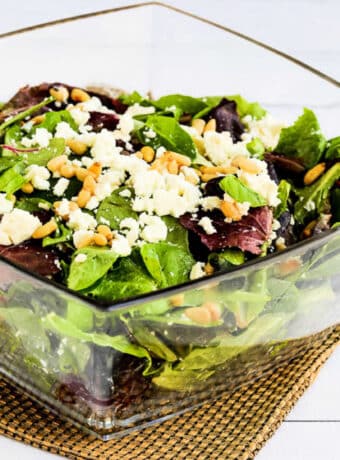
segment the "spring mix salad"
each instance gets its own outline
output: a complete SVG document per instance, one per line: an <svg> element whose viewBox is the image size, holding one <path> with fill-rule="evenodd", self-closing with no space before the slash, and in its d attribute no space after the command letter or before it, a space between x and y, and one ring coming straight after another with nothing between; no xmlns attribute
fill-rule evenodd
<svg viewBox="0 0 340 460"><path fill-rule="evenodd" d="M262 257L330 228L340 220L340 137L327 140L322 133L314 113L306 108L291 127L277 121L257 103L249 102L239 95L198 98L177 94L154 99L135 93L113 92L95 88L85 90L60 83L23 87L0 111L0 255L36 273L54 280L88 297L110 302L150 292L232 268L256 257ZM156 385L165 389L182 390L213 375L217 367L264 338L268 340L288 323L299 297L301 310L320 298L333 299L329 285L317 285L315 290L295 284L302 278L300 261L294 260L283 269L290 278L273 280L265 270L254 273L245 286L238 280L231 290L202 305L193 298L174 299L171 306L161 301L122 314L98 332L93 313L78 304L51 298L51 292L40 292L38 297L25 283L2 287L0 316L20 332L26 348L51 371L73 376L66 379L68 388L83 388L92 371L88 369L91 354L96 355L97 374L120 379L122 369L130 369L134 379L138 369ZM106 355L108 347L126 358L108 364ZM57 351L59 362L47 363L45 355ZM324 269L320 257L315 277ZM45 311L48 303L55 305L55 312ZM277 312L278 298L284 299ZM105 390L95 399L106 397Z"/></svg>

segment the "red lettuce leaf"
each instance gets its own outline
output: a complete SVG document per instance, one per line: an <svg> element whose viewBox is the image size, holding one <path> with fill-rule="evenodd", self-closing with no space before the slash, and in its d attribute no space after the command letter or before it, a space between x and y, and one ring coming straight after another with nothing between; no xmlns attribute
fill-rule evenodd
<svg viewBox="0 0 340 460"><path fill-rule="evenodd" d="M268 240L272 229L272 212L269 207L263 207L255 208L250 210L248 215L244 216L239 222L226 223L224 216L220 211L205 212L201 211L196 214L191 214L187 213L180 217L180 223L188 230L189 230L199 237L201 242L211 251L221 250L225 248L229 248L234 247L251 253L257 255L261 254L261 247L264 242ZM217 232L209 235L208 235L198 223L201 218L206 216L210 218Z"/></svg>
<svg viewBox="0 0 340 460"><path fill-rule="evenodd" d="M241 136L244 132L244 127L237 112L237 106L234 101L223 98L217 107L211 110L211 111L208 115L208 120L214 118L216 121L216 128L217 132L221 132L226 131L230 132L233 142L241 141Z"/></svg>
<svg viewBox="0 0 340 460"><path fill-rule="evenodd" d="M90 112L90 118L88 122L88 125L92 126L94 132L99 132L104 128L110 131L114 131L116 127L119 122L119 118L114 114L110 113L103 113L95 111L91 111L93 112Z"/></svg>
<svg viewBox="0 0 340 460"><path fill-rule="evenodd" d="M59 259L57 254L53 249L42 248L38 242L30 240L17 245L5 246L0 245L0 255L8 260L17 264L34 273L44 276L53 276L57 274L61 271L59 263Z"/></svg>

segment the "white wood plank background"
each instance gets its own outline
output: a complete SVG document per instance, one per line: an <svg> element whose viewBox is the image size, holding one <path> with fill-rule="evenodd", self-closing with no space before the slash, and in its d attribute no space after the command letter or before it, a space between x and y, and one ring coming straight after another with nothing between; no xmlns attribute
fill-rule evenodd
<svg viewBox="0 0 340 460"><path fill-rule="evenodd" d="M294 55L300 59L340 80L340 0L282 0L278 2L270 0L181 0L168 0L167 3L189 10L243 32ZM340 349L338 349L323 368L317 380L301 399L278 431L257 456L258 460L340 460L339 444L340 430ZM29 25L82 13L139 2L104 0L59 0L55 2L48 2L44 0L31 0L27 3L20 0L1 2L0 33ZM39 451L7 439L0 437L0 460L47 460L59 457Z"/></svg>

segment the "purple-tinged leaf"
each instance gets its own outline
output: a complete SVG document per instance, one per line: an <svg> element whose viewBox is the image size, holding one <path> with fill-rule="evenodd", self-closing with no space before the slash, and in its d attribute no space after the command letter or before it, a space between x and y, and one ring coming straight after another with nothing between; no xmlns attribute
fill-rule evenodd
<svg viewBox="0 0 340 460"><path fill-rule="evenodd" d="M188 213L180 217L180 223L187 229L191 231L199 237L201 242L211 251L221 250L228 247L229 248L234 247L251 253L257 255L261 254L261 247L264 242L267 241L271 233L272 225L272 212L269 207L264 206L250 210L248 215L244 216L240 221L229 223L225 222L224 215L219 211L205 212L201 211L193 215ZM198 223L201 218L207 216L212 220L212 223L217 231L209 236Z"/></svg>
<svg viewBox="0 0 340 460"><path fill-rule="evenodd" d="M94 132L99 132L103 129L107 129L107 130L111 131L115 130L119 122L119 118L114 114L110 113L104 113L95 111L91 111L93 112L90 112L90 118L88 122L88 125L92 126Z"/></svg>
<svg viewBox="0 0 340 460"><path fill-rule="evenodd" d="M222 132L226 131L230 132L233 142L241 141L241 136L244 132L244 127L237 112L237 106L234 101L223 98L217 107L211 110L211 111L208 115L208 120L212 118L216 120L216 128L217 132Z"/></svg>

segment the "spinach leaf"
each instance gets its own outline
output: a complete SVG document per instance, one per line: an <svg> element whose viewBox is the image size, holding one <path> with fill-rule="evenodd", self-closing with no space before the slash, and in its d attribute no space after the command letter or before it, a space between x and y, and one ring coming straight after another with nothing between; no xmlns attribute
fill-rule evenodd
<svg viewBox="0 0 340 460"><path fill-rule="evenodd" d="M41 166L46 166L49 161L53 158L59 156L63 154L65 150L65 140L61 138L55 138L50 140L49 145L45 148L40 149L38 152L25 153L23 156L24 160L27 165L33 165L33 164Z"/></svg>
<svg viewBox="0 0 340 460"><path fill-rule="evenodd" d="M291 184L285 180L281 180L278 187L278 197L280 201L279 205L275 208L274 215L275 218L280 217L283 212L287 211L288 207L288 201L291 189Z"/></svg>
<svg viewBox="0 0 340 460"><path fill-rule="evenodd" d="M12 167L17 164L22 162L23 161L19 158L12 155L11 157L0 157L0 173Z"/></svg>
<svg viewBox="0 0 340 460"><path fill-rule="evenodd" d="M73 130L77 132L78 130L78 126L71 115L70 111L65 110L61 110L56 112L51 111L46 113L43 122L37 125L35 125L32 131L35 132L39 128L43 128L47 129L50 133L54 133L58 124L62 122L68 123Z"/></svg>
<svg viewBox="0 0 340 460"><path fill-rule="evenodd" d="M64 337L60 342L59 347L57 351L58 361L59 370L63 373L67 374L68 373L76 374L77 375L85 371L87 365L91 356L91 351L90 347L86 344L82 342L77 339L70 337Z"/></svg>
<svg viewBox="0 0 340 460"><path fill-rule="evenodd" d="M109 249L91 247L87 247L78 250L74 253L70 267L70 270L67 282L68 287L77 291L85 289L94 284L98 280L104 276L112 266L118 257L116 253ZM77 262L76 258L79 255L83 255L87 258L82 262Z"/></svg>
<svg viewBox="0 0 340 460"><path fill-rule="evenodd" d="M54 101L54 97L48 97L41 102L35 105L24 111L17 114L5 121L0 125L0 136L2 136L7 128L15 123L16 123L23 120L27 117L31 115L36 112L50 103Z"/></svg>
<svg viewBox="0 0 340 460"><path fill-rule="evenodd" d="M103 219L110 222L110 227L115 230L117 230L120 228L120 224L123 219L128 218L138 219L138 216L136 212L132 210L131 201L129 198L124 197L120 196L120 192L127 188L125 187L121 187L112 193L110 197L105 198L101 203L98 209L96 216L98 222L101 222L101 219Z"/></svg>
<svg viewBox="0 0 340 460"><path fill-rule="evenodd" d="M139 93L135 91L129 94L124 94L120 95L119 100L124 104L128 105L128 106L136 104L145 105L150 105L150 101L145 98Z"/></svg>
<svg viewBox="0 0 340 460"><path fill-rule="evenodd" d="M53 207L51 203L43 199L35 197L29 197L25 196L16 201L15 207L32 213L34 212L41 211L42 209L41 205L45 207L49 208Z"/></svg>
<svg viewBox="0 0 340 460"><path fill-rule="evenodd" d="M303 113L295 122L292 126L282 129L280 136L279 142L275 150L279 153L299 160L303 163L305 167L310 168L317 164L322 156L323 153L326 146L326 140L322 133L321 133L319 124L314 112L306 108L305 108Z"/></svg>
<svg viewBox="0 0 340 460"><path fill-rule="evenodd" d="M14 166L6 170L0 177L0 192L5 192L10 195L14 193L20 189L22 185L26 183L26 180L21 173L22 171L22 165L23 164L19 163Z"/></svg>
<svg viewBox="0 0 340 460"><path fill-rule="evenodd" d="M205 97L201 99L206 105L206 107L196 114L194 118L201 118L205 116L214 108L219 105L222 99L224 98L235 101L237 105L237 111L241 119L242 118L247 115L249 115L255 119L260 119L264 117L267 111L261 107L257 102L250 102L245 99L239 95L233 95L229 96L211 96Z"/></svg>
<svg viewBox="0 0 340 460"><path fill-rule="evenodd" d="M141 255L145 265L149 273L156 281L159 287L163 288L188 281L190 272L194 261L190 253L175 245L164 242L156 243L144 244L141 248Z"/></svg>
<svg viewBox="0 0 340 460"><path fill-rule="evenodd" d="M232 175L226 175L219 183L220 188L238 202L242 203L246 202L249 203L251 207L260 207L266 205L266 200L261 195L256 192L252 190L240 181L236 176Z"/></svg>
<svg viewBox="0 0 340 460"><path fill-rule="evenodd" d="M173 94L171 95L167 95L162 97L155 101L152 101L152 104L157 108L164 110L168 110L173 106L180 110L181 114L185 113L193 115L198 112L204 109L206 105L203 101L197 98L192 97L180 94Z"/></svg>
<svg viewBox="0 0 340 460"><path fill-rule="evenodd" d="M212 265L217 267L219 269L227 269L243 264L245 261L245 256L244 252L240 250L235 248L230 248L232 249L227 249L219 253L211 253L209 256L209 261Z"/></svg>
<svg viewBox="0 0 340 460"><path fill-rule="evenodd" d="M176 119L168 117L156 115L152 115L147 118L145 125L136 133L142 143L149 145L156 149L163 145L167 149L187 156L193 160L196 158L197 152L195 144L190 136L180 125ZM146 132L150 130L150 129L157 134L154 138L147 137Z"/></svg>
<svg viewBox="0 0 340 460"><path fill-rule="evenodd" d="M156 290L157 287L154 281L143 266L143 261L138 262L131 257L120 258L113 266L109 273L108 273L95 284L85 291L86 294L96 298L108 301L113 301L142 294Z"/></svg>
<svg viewBox="0 0 340 460"><path fill-rule="evenodd" d="M162 218L168 229L166 241L179 247L186 251L190 254L188 235L188 231L181 225L177 219L171 216L166 216Z"/></svg>
<svg viewBox="0 0 340 460"><path fill-rule="evenodd" d="M334 165L327 171L313 184L300 189L294 189L299 199L296 203L294 209L294 217L298 223L303 223L310 214L322 213L325 206L329 198L330 190L333 186L336 180L340 179L340 162Z"/></svg>
<svg viewBox="0 0 340 460"><path fill-rule="evenodd" d="M325 153L325 159L330 160L340 159L340 136L332 139L328 141L327 146Z"/></svg>
<svg viewBox="0 0 340 460"><path fill-rule="evenodd" d="M331 200L332 212L333 222L340 222L340 189L338 188L337 188L333 190L331 194Z"/></svg>
<svg viewBox="0 0 340 460"><path fill-rule="evenodd" d="M146 358L148 364L144 373L145 374L151 366L152 362L151 358L147 350L137 345L133 344L123 335L110 336L102 333L92 333L83 331L76 327L76 325L59 316L54 313L51 313L42 319L42 323L45 328L58 334L62 337L71 337L86 342L95 344L102 347L109 347L126 354L141 358Z"/></svg>
<svg viewBox="0 0 340 460"><path fill-rule="evenodd" d="M6 131L5 133L4 142L6 145L15 146L21 146L20 142L23 136L23 132L18 124L14 124L14 125L9 127ZM3 155L6 156L13 156L13 152L7 149L3 148Z"/></svg>

